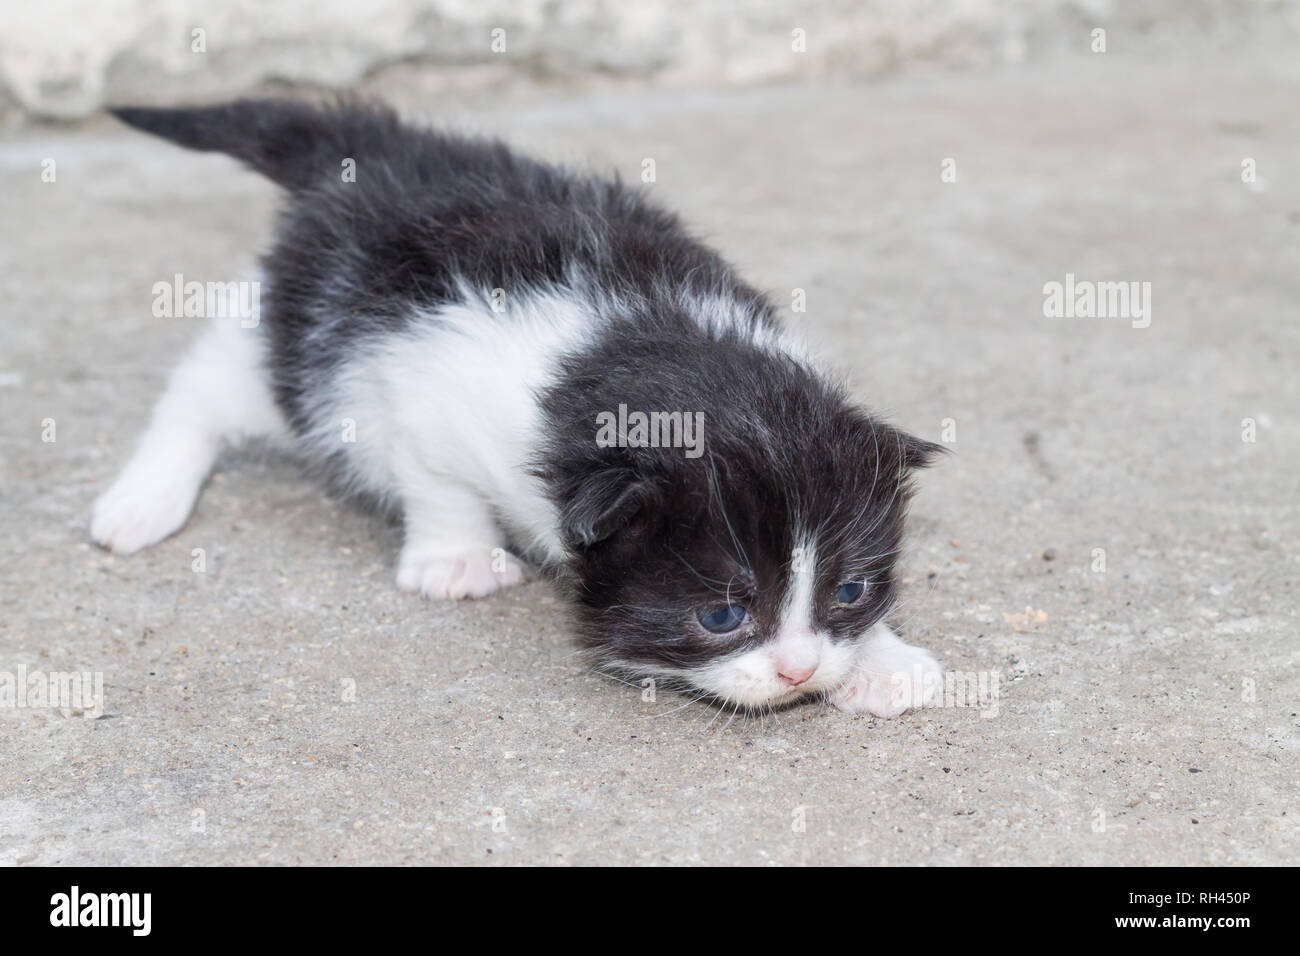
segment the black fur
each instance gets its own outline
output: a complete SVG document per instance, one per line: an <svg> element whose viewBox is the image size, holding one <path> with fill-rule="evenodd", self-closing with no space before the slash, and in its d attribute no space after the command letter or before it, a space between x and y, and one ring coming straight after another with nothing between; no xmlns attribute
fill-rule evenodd
<svg viewBox="0 0 1300 956"><path fill-rule="evenodd" d="M893 573L909 493L908 473L930 461L939 448L904 434L852 406L842 390L779 350L752 345L751 332L779 328L773 307L713 252L689 236L676 218L614 180L577 173L518 156L497 141L469 139L410 128L386 109L352 104L318 107L283 101L245 101L199 110L118 109L121 120L191 148L227 151L291 192L264 269L274 391L291 424L303 431L312 420L313 394L346 354L370 338L402 331L417 308L459 301L461 286L516 291L560 285L580 274L604 323L594 347L566 359L563 377L540 401L550 425L535 465L559 509L570 554L563 577L572 584L587 645L615 666L688 669L770 637L791 578L798 531L817 533L815 621L841 640L857 636L887 611L893 595ZM705 415L705 455L688 460L680 448L601 448L595 443L595 416L622 403L633 409L699 411ZM756 626L734 638L706 633L693 618L700 607L730 602L748 605ZM744 318L737 330L708 332L691 312L709 299L728 301ZM875 583L858 605L835 607L829 598L838 583L857 574ZM357 182L343 183L339 166L346 157L356 162Z"/></svg>
<svg viewBox="0 0 1300 956"><path fill-rule="evenodd" d="M276 393L292 424L305 428L313 408L303 405L308 382L328 373L338 355L367 337L401 330L417 308L458 301L458 280L477 288L518 290L560 282L571 265L580 265L598 287L639 298L656 298L665 285L735 289L748 301L758 302L758 294L738 281L718 255L690 238L675 217L613 180L579 174L518 155L496 140L458 137L404 125L387 107L346 102L322 107L282 100L244 100L221 106L190 110L127 108L112 111L124 122L192 149L225 151L292 191L292 200L279 220L275 245L265 261ZM356 182L343 182L340 163L346 158L356 161ZM328 288L328 310L320 308ZM330 335L318 335L327 322Z"/></svg>

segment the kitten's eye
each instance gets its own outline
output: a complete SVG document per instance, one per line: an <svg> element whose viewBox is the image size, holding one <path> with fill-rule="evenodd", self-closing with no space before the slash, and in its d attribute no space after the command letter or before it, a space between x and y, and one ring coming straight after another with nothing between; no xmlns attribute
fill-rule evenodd
<svg viewBox="0 0 1300 956"><path fill-rule="evenodd" d="M861 597L865 589L864 581L854 581L840 584L835 594L835 602L842 604L853 604Z"/></svg>
<svg viewBox="0 0 1300 956"><path fill-rule="evenodd" d="M748 619L746 609L738 605L731 605L705 609L697 611L697 618L702 626L707 630L714 633L725 633L735 630Z"/></svg>

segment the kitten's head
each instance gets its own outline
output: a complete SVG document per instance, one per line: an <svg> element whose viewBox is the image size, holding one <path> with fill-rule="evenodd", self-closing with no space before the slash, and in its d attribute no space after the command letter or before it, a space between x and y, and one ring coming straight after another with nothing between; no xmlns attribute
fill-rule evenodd
<svg viewBox="0 0 1300 956"><path fill-rule="evenodd" d="M830 691L851 677L855 646L888 611L894 599L894 565L900 546L913 469L927 465L942 448L908 435L853 408L834 387L787 365L777 380L763 383L762 393L718 395L707 404L701 455L691 458L680 448L605 448L601 457L573 470L560 498L562 527L570 548L585 641L606 670L699 692L746 707L784 704L812 692Z"/></svg>

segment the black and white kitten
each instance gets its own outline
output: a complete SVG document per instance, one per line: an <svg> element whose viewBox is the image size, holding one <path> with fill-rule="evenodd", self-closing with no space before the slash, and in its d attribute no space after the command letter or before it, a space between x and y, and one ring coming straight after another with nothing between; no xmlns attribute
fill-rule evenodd
<svg viewBox="0 0 1300 956"><path fill-rule="evenodd" d="M195 109L121 109L121 120L189 148L227 152L284 187L289 194L263 274L260 323L215 320L174 373L130 462L93 508L93 540L123 555L157 542L182 527L223 444L252 436L288 439L348 489L401 513L405 530L396 583L432 598L481 597L524 580L528 563L550 570L572 592L586 645L606 670L697 691L739 706L765 708L817 693L845 710L891 716L927 702L941 672L930 653L903 644L881 620L891 606L911 473L940 450L856 409L784 332L770 303L667 213L617 182L517 156L497 141L469 139L408 127L386 108L270 100Z"/></svg>

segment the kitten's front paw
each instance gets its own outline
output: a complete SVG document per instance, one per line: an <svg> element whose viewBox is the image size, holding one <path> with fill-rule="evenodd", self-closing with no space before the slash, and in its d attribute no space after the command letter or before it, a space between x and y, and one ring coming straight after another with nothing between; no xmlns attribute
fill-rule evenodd
<svg viewBox="0 0 1300 956"><path fill-rule="evenodd" d="M935 704L942 692L942 667L929 651L897 642L894 646L877 649L868 653L859 661L857 674L830 694L830 702L840 710L850 713L866 712L882 718L895 717L910 709Z"/></svg>
<svg viewBox="0 0 1300 956"><path fill-rule="evenodd" d="M400 589L419 592L426 597L434 599L449 599L480 598L527 580L526 569L520 561L501 548L472 550L456 554L433 554L405 547L399 561L397 584Z"/></svg>
<svg viewBox="0 0 1300 956"><path fill-rule="evenodd" d="M128 555L158 542L180 529L192 511L197 489L178 483L132 480L124 476L98 498L93 507L90 528L91 537L99 545L121 555Z"/></svg>

